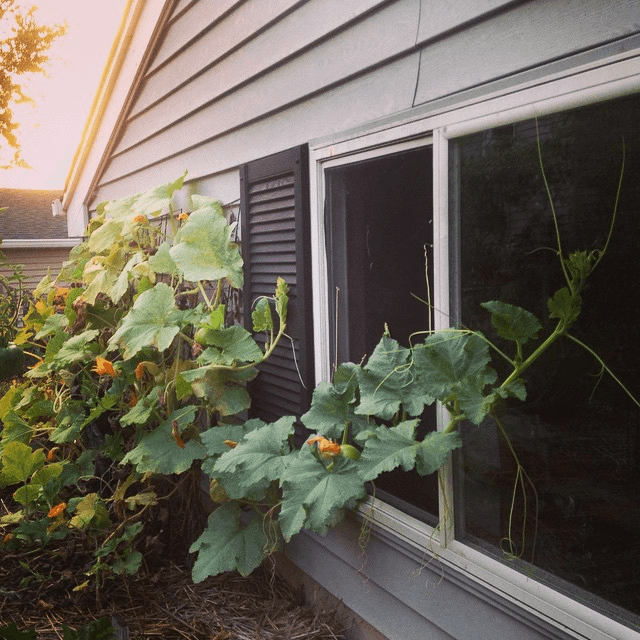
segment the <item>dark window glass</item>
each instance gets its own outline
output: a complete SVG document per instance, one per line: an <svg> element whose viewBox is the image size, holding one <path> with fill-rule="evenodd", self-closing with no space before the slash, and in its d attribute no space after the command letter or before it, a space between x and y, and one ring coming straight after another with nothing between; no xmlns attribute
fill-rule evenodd
<svg viewBox="0 0 640 640"><path fill-rule="evenodd" d="M596 352L636 397L640 399L640 282L640 99L636 96L558 114L489 130L457 140L451 148L452 235L458 239L453 255L454 290L452 303L458 323L490 333L489 315L479 307L483 301L502 300L532 311L549 331L556 323L548 318L547 300L564 282L558 257L554 223L538 160L537 140L539 136L544 166L556 212L563 253L604 247L618 188L624 141L626 162L615 227L606 256L592 275L583 294L583 312L570 332ZM458 458L457 536L494 554L531 575L633 626L640 620L640 409L585 349L563 337L525 376L528 387L527 401L506 406L502 421L529 480L515 486L517 468L506 441L493 423L463 426L464 447ZM496 345L505 350L511 347L497 340Z"/></svg>
<svg viewBox="0 0 640 640"><path fill-rule="evenodd" d="M372 353L387 325L391 336L406 346L412 333L427 329L429 321L428 293L425 252L431 253L432 236L432 152L430 147L413 150L326 170L327 235L331 312L334 323L331 340L336 362L360 362L363 357ZM383 475L376 483L378 495L389 499L416 516L426 518L424 511L437 515L437 486L435 476L424 478L400 471ZM435 415L432 409L422 422L435 426Z"/></svg>

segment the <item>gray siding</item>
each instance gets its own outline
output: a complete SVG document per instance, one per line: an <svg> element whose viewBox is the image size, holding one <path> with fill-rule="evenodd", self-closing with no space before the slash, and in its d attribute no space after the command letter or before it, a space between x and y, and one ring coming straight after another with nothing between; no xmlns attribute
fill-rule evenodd
<svg viewBox="0 0 640 640"><path fill-rule="evenodd" d="M425 0L244 0L177 1L165 32L131 108L111 158L100 181L96 201L119 196L170 179L187 168L192 179L211 176L271 153L393 114L638 33L640 29L640 5L637 0L561 2L554 0L519 2L500 0L461 0L452 4Z"/></svg>
<svg viewBox="0 0 640 640"><path fill-rule="evenodd" d="M0 247L10 263L22 265L25 278L23 285L25 289L32 291L47 273L49 268L53 277L58 274L63 262L68 259L70 249L52 248L47 249L25 248L15 248L11 249ZM0 272L8 274L10 270L2 269Z"/></svg>
<svg viewBox="0 0 640 640"><path fill-rule="evenodd" d="M569 640L569 636L523 609L512 605L498 595L482 588L459 572L453 571L436 557L432 558L401 545L394 539L386 539L374 531L364 546L360 523L350 516L325 538L304 532L289 542L286 553L296 565L350 609L391 640Z"/></svg>

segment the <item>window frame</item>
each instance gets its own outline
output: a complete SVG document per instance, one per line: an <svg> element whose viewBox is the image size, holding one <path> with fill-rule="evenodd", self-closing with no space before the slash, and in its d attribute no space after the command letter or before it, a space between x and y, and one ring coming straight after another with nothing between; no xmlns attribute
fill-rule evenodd
<svg viewBox="0 0 640 640"><path fill-rule="evenodd" d="M435 308L434 327L438 329L448 327L450 262L449 229L449 141L465 135L532 118L640 92L640 48L555 73L442 109L423 107L365 128L310 142L309 151L312 280L316 381L330 379L328 291L326 248L324 237L324 173L327 168L430 144L433 149L433 191L434 285L432 294ZM439 488L440 500L440 525L433 528L379 499L369 498L359 509L360 516L367 519L388 539L395 539L399 545L413 549L421 558L426 553L435 557L444 565L462 574L471 581L570 637L603 640L631 640L638 637L636 631L558 591L535 580L455 538L454 515L453 465L450 461L442 470ZM445 412L441 406L438 412L438 430L446 425Z"/></svg>

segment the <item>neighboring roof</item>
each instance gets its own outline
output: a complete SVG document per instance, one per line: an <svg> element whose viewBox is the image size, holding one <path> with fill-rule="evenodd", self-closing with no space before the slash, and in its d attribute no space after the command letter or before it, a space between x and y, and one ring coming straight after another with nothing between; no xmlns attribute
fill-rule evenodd
<svg viewBox="0 0 640 640"><path fill-rule="evenodd" d="M62 209L68 213L68 236L81 236L86 226L86 207L92 199L93 190L124 117L150 58L163 24L178 0L127 0L120 27L113 44L77 150L66 183Z"/></svg>
<svg viewBox="0 0 640 640"><path fill-rule="evenodd" d="M67 239L67 221L66 216L62 215L54 217L52 211L52 202L62 198L63 190L36 190L8 189L0 188L0 237L3 241L10 240L41 239Z"/></svg>

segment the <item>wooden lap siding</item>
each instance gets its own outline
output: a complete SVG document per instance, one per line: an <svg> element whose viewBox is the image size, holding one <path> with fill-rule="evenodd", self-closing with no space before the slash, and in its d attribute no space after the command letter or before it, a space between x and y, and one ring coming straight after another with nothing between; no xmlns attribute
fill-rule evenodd
<svg viewBox="0 0 640 640"><path fill-rule="evenodd" d="M29 249L16 248L8 249L0 245L0 249L5 255L11 264L22 265L25 278L23 282L23 287L32 292L49 270L54 278L59 272L63 262L69 259L69 248L59 249L41 249L27 248ZM3 268L0 272L6 275L11 271Z"/></svg>
<svg viewBox="0 0 640 640"><path fill-rule="evenodd" d="M230 1L200 0L194 3L178 2L134 100L99 186L95 202L121 196L173 178L187 168L191 180L218 174L255 159L424 104L612 42L623 42L639 32L638 0L562 2L555 0L520 2L501 0L466 0L454 3L437 3L430 0L326 0Z"/></svg>
<svg viewBox="0 0 640 640"><path fill-rule="evenodd" d="M251 383L252 406L249 414L269 421L284 415L300 416L308 408L314 384L309 231L307 149L304 145L243 166L241 170L241 207L242 243L245 265L244 308L245 324L251 331L251 309L257 298L264 296L272 297L278 276L284 278L289 286L289 310L286 333L293 339L284 338L268 361L261 365L259 377ZM256 339L264 346L264 334L257 334Z"/></svg>

